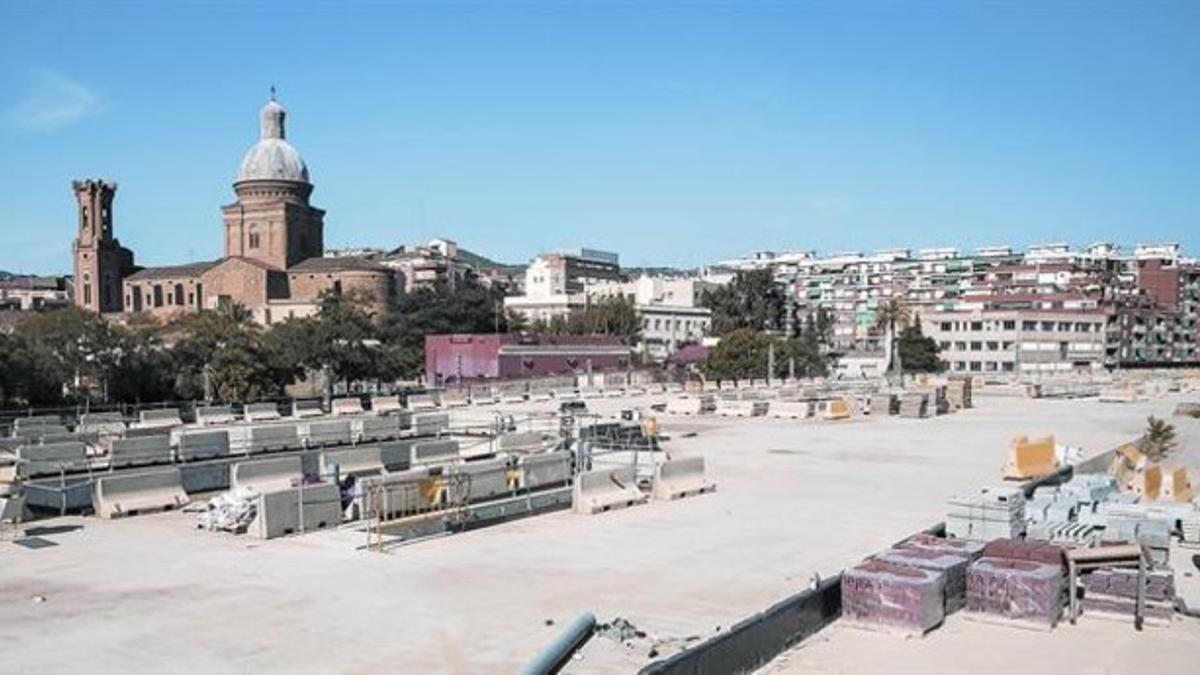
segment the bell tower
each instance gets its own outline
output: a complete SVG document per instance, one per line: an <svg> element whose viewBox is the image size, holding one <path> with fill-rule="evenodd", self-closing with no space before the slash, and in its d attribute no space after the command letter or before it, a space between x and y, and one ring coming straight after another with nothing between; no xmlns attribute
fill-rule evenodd
<svg viewBox="0 0 1200 675"><path fill-rule="evenodd" d="M113 237L112 206L117 184L110 181L89 179L73 181L72 186L77 202L78 234L73 244L74 270L74 300L77 307L101 313L121 312L123 308L122 281L133 268L133 257L130 251L122 247L117 239Z"/></svg>

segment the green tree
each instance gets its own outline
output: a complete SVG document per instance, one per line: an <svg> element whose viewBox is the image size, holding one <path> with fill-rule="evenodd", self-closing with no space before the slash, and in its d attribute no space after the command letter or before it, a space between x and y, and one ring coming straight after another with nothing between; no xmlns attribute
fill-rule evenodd
<svg viewBox="0 0 1200 675"><path fill-rule="evenodd" d="M1150 416L1147 420L1147 424L1142 443L1142 451L1153 461L1161 461L1176 446L1176 431L1174 426L1154 416Z"/></svg>
<svg viewBox="0 0 1200 675"><path fill-rule="evenodd" d="M707 358L700 368L707 378L715 380L739 380L765 377L767 366L767 355L768 345L772 339L764 333L747 328L741 328L727 333L721 337L717 345L709 350Z"/></svg>
<svg viewBox="0 0 1200 675"><path fill-rule="evenodd" d="M180 317L164 330L176 337L172 352L177 368L176 391L183 398L203 399L206 393L204 384L206 376L213 398L230 401L254 401L280 393L282 377L272 369L272 363L263 346L261 330L244 308L237 304L216 310L205 310Z"/></svg>
<svg viewBox="0 0 1200 675"><path fill-rule="evenodd" d="M731 283L703 292L700 303L712 310L712 334L722 335L738 329L767 330L777 330L782 326L786 307L785 291L775 282L773 272L768 269L739 272Z"/></svg>
<svg viewBox="0 0 1200 675"><path fill-rule="evenodd" d="M948 365L940 357L940 348L934 339L924 336L919 319L903 330L897 342L898 361L903 364L903 373L939 373L944 371Z"/></svg>

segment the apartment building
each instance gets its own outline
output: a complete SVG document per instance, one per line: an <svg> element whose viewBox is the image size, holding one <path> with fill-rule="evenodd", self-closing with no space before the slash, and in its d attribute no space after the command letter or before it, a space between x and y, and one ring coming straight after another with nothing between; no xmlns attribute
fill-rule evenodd
<svg viewBox="0 0 1200 675"><path fill-rule="evenodd" d="M921 316L923 333L938 343L942 357L951 372L982 373L1049 374L1076 371L1092 371L1103 367L1105 358L1107 314L1097 309L1031 309L985 309L932 312Z"/></svg>
<svg viewBox="0 0 1200 675"><path fill-rule="evenodd" d="M700 342L711 330L711 310L698 304L703 291L716 285L698 279L661 277L644 275L633 281L600 283L588 286L585 293L590 300L619 296L631 299L643 321L642 340L635 348L652 359L661 361L675 352L680 345Z"/></svg>
<svg viewBox="0 0 1200 675"><path fill-rule="evenodd" d="M590 249L583 248L570 252L548 253L537 256L526 269L523 295L505 297L505 308L518 313L532 321L548 321L556 317L565 316L574 310L584 307L587 301L585 290L589 285L626 281L625 277L620 270L618 254Z"/></svg>

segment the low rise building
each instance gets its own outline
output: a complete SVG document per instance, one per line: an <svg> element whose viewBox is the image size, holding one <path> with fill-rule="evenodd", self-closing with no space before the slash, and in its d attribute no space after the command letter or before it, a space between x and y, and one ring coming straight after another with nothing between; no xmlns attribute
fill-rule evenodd
<svg viewBox="0 0 1200 675"><path fill-rule="evenodd" d="M427 383L433 385L462 382L513 379L557 375L624 371L630 368L632 349L618 338L605 336L563 336L508 333L489 334L451 334L429 335L425 336L425 375Z"/></svg>
<svg viewBox="0 0 1200 675"><path fill-rule="evenodd" d="M68 277L22 275L0 279L0 310L33 311L58 308L69 306L72 302L71 281Z"/></svg>
<svg viewBox="0 0 1200 675"><path fill-rule="evenodd" d="M929 312L921 315L923 333L938 343L942 359L947 362L950 372L963 373L1034 375L1096 370L1104 367L1105 357L1107 314L1100 309L1007 309L979 308L979 309Z"/></svg>

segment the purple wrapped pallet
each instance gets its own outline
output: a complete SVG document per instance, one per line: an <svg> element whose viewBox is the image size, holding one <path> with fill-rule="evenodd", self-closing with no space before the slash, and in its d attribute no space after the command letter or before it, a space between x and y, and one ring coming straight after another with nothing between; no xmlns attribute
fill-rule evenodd
<svg viewBox="0 0 1200 675"><path fill-rule="evenodd" d="M991 615L1052 629L1060 617L1063 603L1064 581L1061 568L1056 565L1023 560L1004 559L984 557L970 564L967 571L967 611Z"/></svg>
<svg viewBox="0 0 1200 675"><path fill-rule="evenodd" d="M1066 565L1064 548L1045 542L1021 539L996 539L987 543L983 551L983 558L1030 561L1045 564L1056 565L1060 571L1065 570Z"/></svg>
<svg viewBox="0 0 1200 675"><path fill-rule="evenodd" d="M958 552L947 552L939 550L912 547L914 548L895 548L884 551L874 556L875 560L941 573L944 575L944 609L947 614L957 610L965 604L966 570L970 560Z"/></svg>
<svg viewBox="0 0 1200 675"><path fill-rule="evenodd" d="M1106 595L1134 599L1137 595L1138 570L1119 568L1101 568L1084 577L1083 584L1086 595ZM1174 577L1173 571L1169 569L1147 570L1145 582L1145 598L1152 601L1173 602L1175 598Z"/></svg>
<svg viewBox="0 0 1200 675"><path fill-rule="evenodd" d="M939 537L925 533L918 533L901 543L897 548L913 548L958 554L972 561L982 556L985 544L981 542L967 539L950 539Z"/></svg>
<svg viewBox="0 0 1200 675"><path fill-rule="evenodd" d="M842 613L844 618L856 624L922 634L941 623L944 617L945 576L938 572L875 560L870 560L844 572L842 580Z"/></svg>

